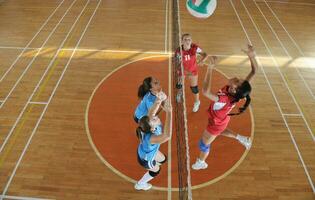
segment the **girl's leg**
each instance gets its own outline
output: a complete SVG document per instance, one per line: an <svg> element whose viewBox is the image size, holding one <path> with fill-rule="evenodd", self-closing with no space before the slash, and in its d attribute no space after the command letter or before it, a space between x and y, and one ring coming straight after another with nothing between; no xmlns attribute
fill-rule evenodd
<svg viewBox="0 0 315 200"><path fill-rule="evenodd" d="M152 185L148 183L150 181L159 174L160 170L160 168L158 164L156 164L153 168L149 169L143 176L135 185L135 189L138 190L149 190L152 186Z"/></svg>
<svg viewBox="0 0 315 200"><path fill-rule="evenodd" d="M229 129L225 129L222 133L221 135L232 138L237 140L247 149L249 149L250 148L252 143L250 138L248 137L237 134L231 130Z"/></svg>
<svg viewBox="0 0 315 200"><path fill-rule="evenodd" d="M163 152L158 151L155 157L155 159L158 165L159 163L160 165L166 162L167 160L167 156L162 153Z"/></svg>
<svg viewBox="0 0 315 200"><path fill-rule="evenodd" d="M193 112L197 112L199 110L200 102L199 97L198 80L198 75L189 75L188 78L190 82L190 87L192 92L194 96L194 103Z"/></svg>
<svg viewBox="0 0 315 200"><path fill-rule="evenodd" d="M203 150L202 147L198 147L200 148L200 152L199 159L203 161L205 161L209 154L210 150L210 144L214 141L217 136L213 135L211 135L206 129L203 133L201 141L202 141L202 145L200 141L199 143L201 144L199 146L203 145L203 146L207 146L209 147L208 150L206 149ZM204 147L206 148L208 147Z"/></svg>
<svg viewBox="0 0 315 200"><path fill-rule="evenodd" d="M232 138L236 139L237 134L231 130L229 129L225 129L221 134L221 135Z"/></svg>
<svg viewBox="0 0 315 200"><path fill-rule="evenodd" d="M195 163L195 164L192 165L192 168L195 170L203 169L207 168L208 165L207 164L205 161L209 154L210 150L210 146L213 141L214 141L217 136L213 135L211 135L206 129L203 133L202 137L199 142L199 144L200 154Z"/></svg>
<svg viewBox="0 0 315 200"><path fill-rule="evenodd" d="M149 163L150 164L148 165L153 167L147 171L140 180L136 183L135 188L135 189L140 190L149 190L152 186L152 185L148 183L150 181L159 174L160 170L160 165L165 162L167 158L162 152L158 151L154 159L154 161ZM155 166L152 166L153 165Z"/></svg>

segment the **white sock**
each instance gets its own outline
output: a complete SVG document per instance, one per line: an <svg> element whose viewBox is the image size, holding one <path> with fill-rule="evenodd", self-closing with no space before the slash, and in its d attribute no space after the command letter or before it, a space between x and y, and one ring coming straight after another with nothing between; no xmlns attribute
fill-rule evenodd
<svg viewBox="0 0 315 200"><path fill-rule="evenodd" d="M199 157L198 160L198 161L202 163L206 162L205 161L200 159Z"/></svg>
<svg viewBox="0 0 315 200"><path fill-rule="evenodd" d="M140 184L146 184L147 183L155 177L153 177L148 173L150 172L146 172L143 176L138 182Z"/></svg>

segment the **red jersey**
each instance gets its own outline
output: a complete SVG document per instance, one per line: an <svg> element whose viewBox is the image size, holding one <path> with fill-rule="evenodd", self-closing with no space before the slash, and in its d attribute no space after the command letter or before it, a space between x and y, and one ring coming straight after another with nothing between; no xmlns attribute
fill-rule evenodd
<svg viewBox="0 0 315 200"><path fill-rule="evenodd" d="M229 96L228 93L228 86L224 86L217 94L219 98L220 99L216 102L211 102L211 103L208 110L208 124L207 131L214 135L218 135L223 131L225 130L229 122L230 118L228 115L235 105L235 103L231 103L233 99L233 97Z"/></svg>
<svg viewBox="0 0 315 200"><path fill-rule="evenodd" d="M202 51L202 49L197 45L193 43L192 42L191 47L189 50L185 51L182 45L182 56L180 56L180 48L177 48L176 53L175 51L176 58L182 59L183 61L184 70L190 72L195 75L196 75L198 70L197 61L197 53L201 53Z"/></svg>

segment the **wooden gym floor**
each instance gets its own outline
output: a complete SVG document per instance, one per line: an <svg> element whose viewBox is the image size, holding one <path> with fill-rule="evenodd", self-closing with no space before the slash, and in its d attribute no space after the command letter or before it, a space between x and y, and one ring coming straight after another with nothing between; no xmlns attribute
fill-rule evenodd
<svg viewBox="0 0 315 200"><path fill-rule="evenodd" d="M164 89L168 91L170 36L172 27L170 6L173 0L44 0L2 0L0 6L0 199L98 199L102 200L129 199L177 199L175 136L172 142L161 145L165 153L172 152L170 160L162 169L162 174L153 181L155 188L146 192L134 190L134 181L140 178L144 171L135 161L136 141L134 134L135 125L132 119L132 113L137 103L136 91L144 76L153 75L159 77ZM245 76L250 69L248 59L240 50L250 42L256 47L259 70L253 82L251 111L244 114L243 119L236 117L232 128L252 137L253 145L249 152L233 141L221 137L213 145L213 150L208 158L212 170L192 174L193 199L208 200L258 199L275 200L314 200L315 154L314 136L315 116L315 1L311 0L269 0L218 0L218 6L213 16L205 20L196 19L186 12L184 0L180 0L180 19L182 31L191 33L194 41L208 53L219 57L214 87L219 87L227 77ZM190 94L187 90L189 126L194 130L189 133L191 141L191 162L194 162L197 149L194 139L198 138L204 126L197 124L197 119L206 120L205 110L208 103L202 102L202 108L195 118L191 112ZM204 74L204 67L200 73L200 81ZM121 148L115 148L114 144L121 144ZM98 114L103 118L92 118ZM222 173L222 166L227 166ZM112 118L116 124L111 123Z"/></svg>

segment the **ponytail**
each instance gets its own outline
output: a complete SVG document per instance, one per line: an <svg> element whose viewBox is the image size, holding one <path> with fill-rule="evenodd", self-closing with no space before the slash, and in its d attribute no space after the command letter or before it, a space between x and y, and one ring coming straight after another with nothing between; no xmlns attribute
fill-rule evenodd
<svg viewBox="0 0 315 200"><path fill-rule="evenodd" d="M246 98L246 101L243 106L239 108L239 112L237 113L231 113L227 115L231 116L238 115L242 113L246 110L249 105L251 101L251 99L249 95L248 95L244 98Z"/></svg>
<svg viewBox="0 0 315 200"><path fill-rule="evenodd" d="M142 117L139 121L139 125L136 130L136 134L138 139L142 142L142 141L144 134L151 133L151 127L149 123L150 120L148 116L146 116Z"/></svg>
<svg viewBox="0 0 315 200"><path fill-rule="evenodd" d="M238 89L237 87L237 91L235 95L234 94L234 98L231 103L235 103L240 101L241 99L246 98L246 101L243 106L239 108L239 112L237 113L232 113L228 114L229 116L238 115L242 113L246 110L249 105L251 101L250 95L249 95L251 91L251 87L248 81L244 81Z"/></svg>
<svg viewBox="0 0 315 200"><path fill-rule="evenodd" d="M143 98L147 92L149 92L152 87L151 85L152 77L148 77L144 79L142 84L139 86L138 91L138 96L140 99L144 99Z"/></svg>

